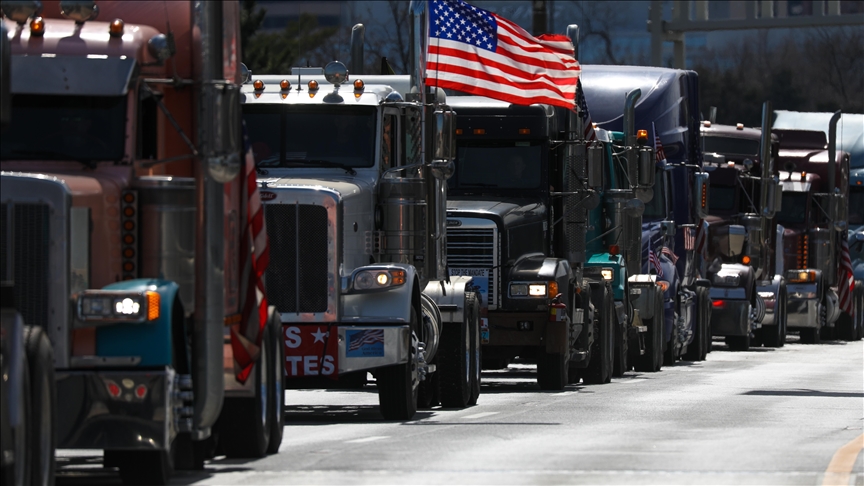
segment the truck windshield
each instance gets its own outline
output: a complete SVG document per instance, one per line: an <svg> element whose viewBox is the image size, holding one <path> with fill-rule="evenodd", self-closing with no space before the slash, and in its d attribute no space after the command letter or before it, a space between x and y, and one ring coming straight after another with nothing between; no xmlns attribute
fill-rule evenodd
<svg viewBox="0 0 864 486"><path fill-rule="evenodd" d="M374 162L376 123L376 111L374 107L301 107L281 105L244 105L244 119L257 166L262 168L285 167L341 167L352 168L371 167Z"/></svg>
<svg viewBox="0 0 864 486"><path fill-rule="evenodd" d="M728 155L739 155L752 157L756 157L759 152L760 140L745 139L729 137L723 137L707 136L703 138L704 152Z"/></svg>
<svg viewBox="0 0 864 486"><path fill-rule="evenodd" d="M864 188L857 188L853 186L850 190L849 195L848 213L849 223L851 227L864 225Z"/></svg>
<svg viewBox="0 0 864 486"><path fill-rule="evenodd" d="M709 191L709 209L712 213L716 210L717 211L727 212L735 210L736 206L736 188L733 186L711 185Z"/></svg>
<svg viewBox="0 0 864 486"><path fill-rule="evenodd" d="M456 162L457 174L447 182L451 190L473 192L485 188L511 190L541 189L541 182L545 175L543 169L543 146L541 141L469 141L458 144Z"/></svg>
<svg viewBox="0 0 864 486"><path fill-rule="evenodd" d="M71 160L88 161L119 160L123 158L126 138L126 97L106 97L51 95L17 95L12 98L12 123L4 133L0 142L0 157L4 160Z"/></svg>
<svg viewBox="0 0 864 486"><path fill-rule="evenodd" d="M804 223L806 217L808 200L807 193L801 192L784 192L782 196L781 208L776 215L778 223Z"/></svg>
<svg viewBox="0 0 864 486"><path fill-rule="evenodd" d="M643 219L647 221L653 221L667 219L666 202L666 192L665 188L666 182L666 174L662 171L657 171L655 177L655 184L653 188L653 196L651 200L645 204L645 209L643 215Z"/></svg>

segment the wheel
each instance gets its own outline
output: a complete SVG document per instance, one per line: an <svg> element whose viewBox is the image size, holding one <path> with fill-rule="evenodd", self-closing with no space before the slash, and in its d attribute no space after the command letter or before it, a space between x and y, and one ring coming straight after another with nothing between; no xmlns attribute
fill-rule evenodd
<svg viewBox="0 0 864 486"><path fill-rule="evenodd" d="M480 334L479 307L479 302L477 301L476 294L472 294L470 302L466 302L466 308L470 305L474 310L475 319L472 319L471 342L471 347L473 358L471 361L471 378L472 382L471 391L471 395L469 399L469 405L476 405L480 395L482 350Z"/></svg>
<svg viewBox="0 0 864 486"><path fill-rule="evenodd" d="M30 475L30 484L39 485L54 484L55 456L55 444L56 402L54 376L54 361L51 343L42 328L26 326L24 334L30 381L30 403L32 418L29 428Z"/></svg>
<svg viewBox="0 0 864 486"><path fill-rule="evenodd" d="M30 431L35 413L32 409L31 383L28 360L22 360L21 367L21 387L17 396L18 408L22 415L19 426L12 429L14 460L10 465L3 465L3 484L16 485L31 484L31 470L30 443L32 435Z"/></svg>
<svg viewBox="0 0 864 486"><path fill-rule="evenodd" d="M602 384L610 382L612 376L615 346L615 331L613 326L612 315L614 311L614 303L610 288L604 284L602 292L592 292L592 301L595 301L595 306L599 311L600 316L598 320L597 337L592 345L590 362L582 375L583 380L589 384Z"/></svg>
<svg viewBox="0 0 864 486"><path fill-rule="evenodd" d="M636 370L642 372L656 372L660 370L663 358L663 333L664 315L662 293L658 292L658 296L655 303L655 311L654 318L643 320L644 324L648 327L648 335L646 341L646 345L645 354L641 355L636 361L635 366Z"/></svg>
<svg viewBox="0 0 864 486"><path fill-rule="evenodd" d="M285 369L284 344L281 338L282 334L282 328L279 314L274 311L271 318L270 329L272 334L271 339L271 365L267 370L270 375L267 380L271 387L270 398L268 423L270 428L267 454L277 454L282 441L284 428L284 377ZM365 382L365 372L363 378Z"/></svg>
<svg viewBox="0 0 864 486"><path fill-rule="evenodd" d="M537 380L541 390L553 391L558 390L563 390L568 383L568 362L567 355L560 353L546 353L542 349L537 361Z"/></svg>
<svg viewBox="0 0 864 486"><path fill-rule="evenodd" d="M223 451L228 458L259 458L266 455L270 438L271 427L270 423L272 403L271 393L273 391L269 382L272 373L267 371L271 366L272 354L271 333L265 332L262 338L259 360L254 365L253 371L255 380L254 397L225 397L220 419L220 442Z"/></svg>
<svg viewBox="0 0 864 486"><path fill-rule="evenodd" d="M472 368L471 364L474 359L471 347L472 339L472 330L469 322L474 320L468 315L473 313L473 306L470 310L466 304L463 321L444 324L438 352L438 371L441 384L441 402L443 407L452 408L463 408L467 406L470 400L472 391Z"/></svg>
<svg viewBox="0 0 864 486"><path fill-rule="evenodd" d="M419 384L418 393L418 409L430 409L433 407L441 404L440 391L440 376L438 372L427 374L426 378ZM432 363L437 367L438 357L436 356Z"/></svg>
<svg viewBox="0 0 864 486"><path fill-rule="evenodd" d="M837 339L835 329L835 327L823 326L820 331L820 337L821 341L829 341Z"/></svg>
<svg viewBox="0 0 864 486"><path fill-rule="evenodd" d="M664 347L663 360L663 366L670 366L674 365L678 357L676 353L678 338L678 326L677 328L678 317L677 313L674 313L672 330L669 341L666 342L666 346Z"/></svg>
<svg viewBox="0 0 864 486"><path fill-rule="evenodd" d="M785 287L781 287L776 304L774 320L776 325L770 326L763 326L761 330L762 334L763 343L765 347L779 348L784 346L786 338L786 323L787 319L786 308L786 295Z"/></svg>
<svg viewBox="0 0 864 486"><path fill-rule="evenodd" d="M706 312L707 294L704 293L702 287L698 287L696 291L696 301L694 331L694 336L685 353L683 359L689 361L696 362L704 360L707 354L705 349L706 343L705 336L710 328L706 318Z"/></svg>
<svg viewBox="0 0 864 486"><path fill-rule="evenodd" d="M111 453L114 462L119 469L121 479L124 485L163 485L167 484L173 471L173 466L170 452L161 450L148 450L136 451L118 450Z"/></svg>
<svg viewBox="0 0 864 486"><path fill-rule="evenodd" d="M617 317L613 318L615 333L615 343L613 367L613 377L622 377L630 368L628 360L629 351L628 342L628 328L629 322L617 323Z"/></svg>
<svg viewBox="0 0 864 486"><path fill-rule="evenodd" d="M411 337L409 357L408 362L378 369L376 375L380 411L386 420L410 420L417 412L419 381L417 364L418 342L417 333L419 326L419 321L416 309L412 309L410 328ZM439 343L439 354L442 347Z"/></svg>
<svg viewBox="0 0 864 486"><path fill-rule="evenodd" d="M726 336L725 341L727 345L731 351L748 351L750 347L751 343L751 339L749 334L744 336Z"/></svg>
<svg viewBox="0 0 864 486"><path fill-rule="evenodd" d="M820 303L819 316L817 323L817 327L813 328L804 328L800 330L800 342L803 344L820 344L822 336L821 328L825 327L826 310L823 304Z"/></svg>

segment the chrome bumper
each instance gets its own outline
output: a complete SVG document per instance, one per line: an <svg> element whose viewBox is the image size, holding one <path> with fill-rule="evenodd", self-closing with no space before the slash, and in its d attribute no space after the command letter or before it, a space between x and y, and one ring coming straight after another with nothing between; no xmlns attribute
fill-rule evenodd
<svg viewBox="0 0 864 486"><path fill-rule="evenodd" d="M746 298L746 294L744 288L733 288L711 287L709 295L712 302L710 323L712 335L725 336L746 336L752 331L751 324L751 318L752 306ZM723 301L722 307L714 304L718 301Z"/></svg>
<svg viewBox="0 0 864 486"><path fill-rule="evenodd" d="M56 376L57 396L63 404L57 408L57 448L87 449L168 450L179 429L175 421L182 403L176 397L175 372L168 368L156 371L58 371ZM146 391L140 399L135 390L142 385L146 386Z"/></svg>
<svg viewBox="0 0 864 486"><path fill-rule="evenodd" d="M339 352L339 373L367 370L398 364L407 363L410 357L411 341L411 332L408 325L383 327L371 326L338 326ZM361 338L364 332L383 328L383 349L379 351L375 348L367 348L371 351L364 353L364 348L352 349L351 343Z"/></svg>
<svg viewBox="0 0 864 486"><path fill-rule="evenodd" d="M819 310L818 289L815 283L809 284L789 284L787 287L787 328L816 328L818 324Z"/></svg>

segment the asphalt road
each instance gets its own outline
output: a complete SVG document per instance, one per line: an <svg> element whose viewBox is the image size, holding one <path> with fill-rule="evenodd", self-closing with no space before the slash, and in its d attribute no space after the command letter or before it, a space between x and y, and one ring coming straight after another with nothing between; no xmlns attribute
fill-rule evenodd
<svg viewBox="0 0 864 486"><path fill-rule="evenodd" d="M864 343L829 342L821 345L801 345L791 336L792 343L779 350L761 348L733 354L718 340L705 363L683 362L653 374L631 372L607 385L572 385L562 392L541 392L535 382L533 365L511 365L508 369L483 373L482 393L477 406L462 410L435 409L421 412L411 422L385 422L378 413L376 388L371 384L356 392L310 390L286 392L286 432L279 454L255 461L215 459L201 472L177 472L172 484L555 484L570 483L605 484L864 484L864 433ZM63 468L58 484L113 483L120 481L115 472L94 470L99 457L78 453L61 457L60 464L90 464Z"/></svg>

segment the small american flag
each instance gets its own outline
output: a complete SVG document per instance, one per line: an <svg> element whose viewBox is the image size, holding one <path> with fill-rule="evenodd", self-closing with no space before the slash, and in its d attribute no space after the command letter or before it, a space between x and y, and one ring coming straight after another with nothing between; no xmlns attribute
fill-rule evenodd
<svg viewBox="0 0 864 486"><path fill-rule="evenodd" d="M848 244L846 238L841 238L841 254L840 269L838 283L840 308L850 316L854 318L854 309L852 297L854 293L854 278Z"/></svg>
<svg viewBox="0 0 864 486"><path fill-rule="evenodd" d="M678 257L675 253L671 251L671 249L665 246L664 245L661 251L661 252L669 258L673 264L677 264L678 258Z"/></svg>
<svg viewBox="0 0 864 486"><path fill-rule="evenodd" d="M485 10L478 8L460 0L429 0L429 40L425 82L427 86L436 86L523 105L541 103L573 109L575 103L577 82L581 69L574 55L574 47L565 35L543 35L536 39L516 24Z"/></svg>
<svg viewBox="0 0 864 486"><path fill-rule="evenodd" d="M588 141L596 140L596 134L585 97L580 78L577 82L577 102L580 118L582 119L584 128L584 139Z"/></svg>
<svg viewBox="0 0 864 486"><path fill-rule="evenodd" d="M652 249L649 249L649 255L648 259L649 265L652 265L655 270L658 277L662 277L663 275L661 264L658 257Z"/></svg>
<svg viewBox="0 0 864 486"><path fill-rule="evenodd" d="M654 124L652 121L652 129L654 133L654 147L656 159L656 164L664 168L667 162L664 149L658 133Z"/></svg>
<svg viewBox="0 0 864 486"><path fill-rule="evenodd" d="M379 343L384 343L384 329L374 329L372 330L367 330L351 335L348 351L354 351L359 349L364 346Z"/></svg>
<svg viewBox="0 0 864 486"><path fill-rule="evenodd" d="M246 199L246 222L241 240L240 256L241 280L241 293L244 297L241 322L231 326L231 343L234 359L236 379L244 384L251 373L253 365L258 359L263 332L267 322L267 302L263 276L269 262L269 250L263 210L257 185L254 155L245 132L244 124L244 140L246 151L243 179L243 195Z"/></svg>
<svg viewBox="0 0 864 486"><path fill-rule="evenodd" d="M695 243L694 241L695 227L686 227L684 234L684 248L686 251L690 251L694 250Z"/></svg>
<svg viewBox="0 0 864 486"><path fill-rule="evenodd" d="M707 258L707 242L708 224L703 220L705 219L700 219L697 225L696 231L695 244L695 250L698 254L704 258Z"/></svg>

